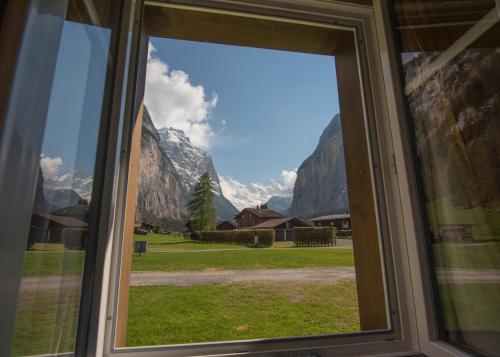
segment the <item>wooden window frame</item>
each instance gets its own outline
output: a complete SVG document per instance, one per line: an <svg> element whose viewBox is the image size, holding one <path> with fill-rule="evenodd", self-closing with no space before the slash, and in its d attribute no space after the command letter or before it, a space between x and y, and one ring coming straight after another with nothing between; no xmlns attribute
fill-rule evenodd
<svg viewBox="0 0 500 357"><path fill-rule="evenodd" d="M378 307L371 311L368 307L363 313L376 325L380 323L380 308L382 300L385 317L390 323L389 329L351 334L197 344L123 348L115 347L119 330L116 322L126 311L117 303L121 288L128 283L123 268L124 257L130 252L131 244L122 240L123 234L127 229L125 217L129 217L134 207L126 197L127 183L133 183L133 177L129 177L130 158L137 154L129 144L138 138L137 130L140 126L141 100L134 102L134 95L128 95L127 115L136 120L128 129L124 128L121 165L112 238L105 254L104 271L107 277L101 293L107 298L100 308L100 319L97 326L100 352L107 356L125 353L129 356L170 356L243 353L301 355L305 353L326 354L342 354L413 353L422 347L418 331L420 318L415 307L415 287L421 274L411 267L410 256L416 242L414 205L403 208L404 199L411 199L411 181L395 169L400 166L407 171L404 145L397 147L405 138L399 125L398 109L400 104L394 84L394 74L387 67L393 61L386 23L388 17L384 6L377 2L372 8L367 1L352 1L358 3L314 0L237 1L229 0L187 0L176 6L200 6L218 11L234 12L272 18L277 17L313 25L318 23L351 31L355 36L353 43L337 56L337 70L341 108L346 106L347 99L342 97L342 92L356 95L362 114L350 122L345 121L347 112L344 108L342 123L352 133L359 129L366 143L360 162L355 162L355 154L346 154L346 168L350 190L359 186L359 197L373 197L373 218L361 228L371 239L355 246L355 255L369 258L358 261L355 269L366 272L374 268L383 272L371 281L368 275L362 278L358 299L370 299L370 295L365 295L371 286L383 286L383 299L374 299ZM141 34L138 30L133 37L132 52L138 56L145 51L138 46ZM137 79L129 83L128 93L134 93ZM374 249L380 252L379 261L371 259ZM356 206L359 199L353 195L349 205ZM137 68L132 63L130 74L137 76ZM426 299L417 301L427 309ZM141 16L138 11L135 21L139 23ZM372 328L369 322L364 327L365 331ZM373 240L373 225L377 234ZM360 307L368 303L360 301ZM423 266L419 259L417 267ZM133 190L127 193L132 198ZM421 292L422 284L416 287Z"/></svg>

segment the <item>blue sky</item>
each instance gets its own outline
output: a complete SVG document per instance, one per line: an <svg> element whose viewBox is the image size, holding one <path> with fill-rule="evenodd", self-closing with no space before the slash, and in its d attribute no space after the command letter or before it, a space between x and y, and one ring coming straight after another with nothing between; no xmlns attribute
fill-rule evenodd
<svg viewBox="0 0 500 357"><path fill-rule="evenodd" d="M232 177L243 183L267 180L271 178L279 179L282 171L296 169L313 151L322 132L339 108L334 58L326 56L186 41L152 38L150 48L151 54L148 66L146 101L156 126L173 126L182 129L211 155L217 170L222 175ZM172 112L172 107L185 105L191 109ZM192 112L195 119L187 119ZM158 80L163 70L163 81Z"/></svg>
<svg viewBox="0 0 500 357"><path fill-rule="evenodd" d="M108 49L110 34L109 30L73 22L65 21L63 28L53 80L42 149L41 166L45 181L51 181L53 187L73 187L84 197L88 196L94 169L98 133L101 117L102 101L106 77Z"/></svg>
<svg viewBox="0 0 500 357"><path fill-rule="evenodd" d="M218 173L244 184L272 179L283 180L283 170L290 172L295 169L312 153L322 132L339 108L334 62L333 57L194 42L153 38L151 42L145 101L157 127L172 126L184 130L194 143L206 150L212 157ZM82 179L93 175L95 156L106 72L107 46L109 42L109 31L66 21L64 25L53 83L43 146L41 164L45 179L62 186L78 186Z"/></svg>

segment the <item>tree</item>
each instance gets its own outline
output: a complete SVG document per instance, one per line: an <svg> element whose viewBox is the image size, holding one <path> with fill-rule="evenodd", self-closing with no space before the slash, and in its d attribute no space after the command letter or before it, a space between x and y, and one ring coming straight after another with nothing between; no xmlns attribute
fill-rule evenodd
<svg viewBox="0 0 500 357"><path fill-rule="evenodd" d="M189 208L191 215L189 222L189 225L192 231L210 231L215 230L216 222L216 210L213 204L213 188L208 171L201 176L194 189L193 196L189 204Z"/></svg>
<svg viewBox="0 0 500 357"><path fill-rule="evenodd" d="M263 203L260 205L260 209L267 209L268 207L267 203Z"/></svg>

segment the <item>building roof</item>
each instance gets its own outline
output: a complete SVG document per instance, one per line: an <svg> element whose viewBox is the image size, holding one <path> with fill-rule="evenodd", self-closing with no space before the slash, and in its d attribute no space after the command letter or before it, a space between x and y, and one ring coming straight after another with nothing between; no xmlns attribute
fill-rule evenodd
<svg viewBox="0 0 500 357"><path fill-rule="evenodd" d="M218 226L224 223L227 223L236 228L237 226L238 225L234 222L229 220L219 220L217 221L216 222L216 226Z"/></svg>
<svg viewBox="0 0 500 357"><path fill-rule="evenodd" d="M254 226L247 228L253 229L257 229L274 228L284 223L291 221L296 221L305 226L311 226L311 224L301 219L294 217L283 217L285 218L271 219Z"/></svg>
<svg viewBox="0 0 500 357"><path fill-rule="evenodd" d="M48 214L36 214L39 216L56 223L62 226L70 228L85 228L89 225L88 224L82 221L72 217L66 216L60 216Z"/></svg>
<svg viewBox="0 0 500 357"><path fill-rule="evenodd" d="M348 219L350 218L350 214L339 214L335 215L327 215L313 218L308 221L316 222L321 221L326 221L342 219Z"/></svg>
<svg viewBox="0 0 500 357"><path fill-rule="evenodd" d="M245 211L250 213L260 218L282 218L287 217L271 209L251 208L245 208L236 215L235 214L235 218L239 217Z"/></svg>

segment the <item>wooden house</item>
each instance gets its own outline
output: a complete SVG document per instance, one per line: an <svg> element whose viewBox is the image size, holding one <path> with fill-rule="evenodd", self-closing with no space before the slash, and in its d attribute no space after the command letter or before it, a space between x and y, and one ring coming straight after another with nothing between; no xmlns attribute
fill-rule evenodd
<svg viewBox="0 0 500 357"><path fill-rule="evenodd" d="M221 220L216 222L216 230L233 230L237 228L237 224L235 222L228 220Z"/></svg>
<svg viewBox="0 0 500 357"><path fill-rule="evenodd" d="M350 214L339 214L335 215L327 215L314 218L308 220L316 226L321 227L335 227L339 231L348 231L352 229L351 220Z"/></svg>
<svg viewBox="0 0 500 357"><path fill-rule="evenodd" d="M311 227L312 224L299 218L293 217L285 217L283 218L271 219L249 228L254 229L271 229L275 230L275 241L293 241L293 228L298 227Z"/></svg>
<svg viewBox="0 0 500 357"><path fill-rule="evenodd" d="M64 243L65 247L69 249L84 249L88 225L87 223L75 218L67 216L59 216L51 214L33 214L31 222L30 232L28 242L28 248L30 248L36 243Z"/></svg>
<svg viewBox="0 0 500 357"><path fill-rule="evenodd" d="M237 214L234 218L237 224L238 228L252 227L264 222L272 219L285 218L285 216L275 211L270 209L252 208L245 208Z"/></svg>

